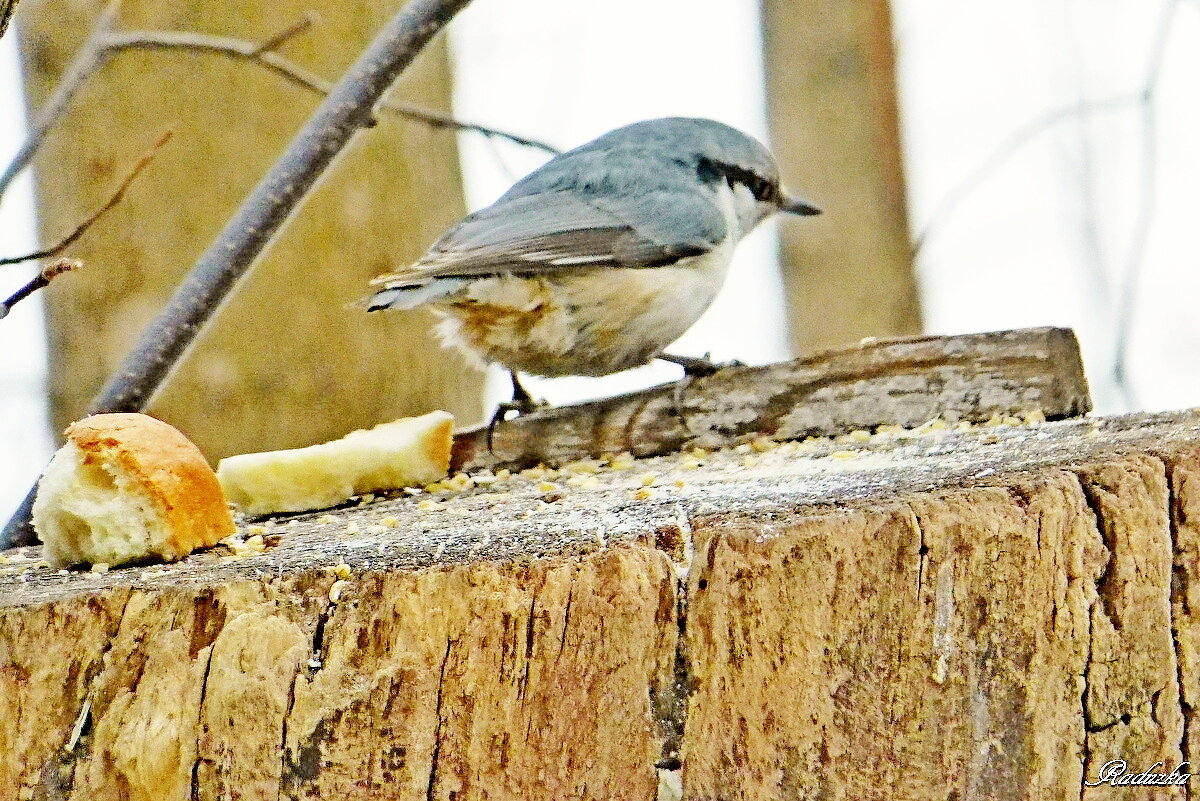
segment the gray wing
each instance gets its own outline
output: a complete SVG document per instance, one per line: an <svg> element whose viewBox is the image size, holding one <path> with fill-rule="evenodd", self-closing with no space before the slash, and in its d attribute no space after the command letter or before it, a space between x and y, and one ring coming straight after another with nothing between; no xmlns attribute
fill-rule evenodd
<svg viewBox="0 0 1200 801"><path fill-rule="evenodd" d="M710 251L726 237L727 229L723 216L713 202L703 194L659 185L639 193L582 192L577 189L553 189L522 194L509 193L495 204L469 216L432 246L428 254L410 268L378 277L371 283L391 287L425 283L436 278L471 277L498 274L532 275L558 271L608 267L642 267L666 264Z"/></svg>

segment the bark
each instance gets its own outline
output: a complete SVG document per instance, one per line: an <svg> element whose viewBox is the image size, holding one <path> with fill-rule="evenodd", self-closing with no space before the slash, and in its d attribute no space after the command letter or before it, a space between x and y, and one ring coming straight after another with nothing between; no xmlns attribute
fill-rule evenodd
<svg viewBox="0 0 1200 801"><path fill-rule="evenodd" d="M653 798L675 786L689 799L863 798L867 799L1184 797L1183 788L1085 786L1110 759L1125 759L1131 773L1196 759L1197 627L1192 619L1200 458L1200 414L1177 413L887 436L651 458L626 469L580 465L438 495L406 496L243 530L266 537L266 553L239 558L218 548L174 565L62 574L35 565L36 547L7 552L0 577L0 782L22 797L85 798L289 797L310 798Z"/></svg>

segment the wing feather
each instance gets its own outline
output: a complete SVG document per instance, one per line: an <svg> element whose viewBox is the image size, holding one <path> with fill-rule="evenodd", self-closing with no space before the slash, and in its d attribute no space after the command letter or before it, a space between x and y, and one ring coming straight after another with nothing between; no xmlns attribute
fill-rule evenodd
<svg viewBox="0 0 1200 801"><path fill-rule="evenodd" d="M375 278L371 284L395 287L418 285L445 277L478 277L497 274L531 275L609 267L642 267L666 264L711 250L724 239L727 231L722 213L707 196L690 190L657 185L641 193L620 194L581 191L576 187L547 187L544 191L519 192L520 184L494 204L469 216L439 239L425 256L411 267Z"/></svg>

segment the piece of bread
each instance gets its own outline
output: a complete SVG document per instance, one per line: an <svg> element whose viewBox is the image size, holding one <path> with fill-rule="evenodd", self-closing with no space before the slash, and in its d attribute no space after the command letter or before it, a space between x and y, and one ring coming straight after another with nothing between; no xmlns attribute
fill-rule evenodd
<svg viewBox="0 0 1200 801"><path fill-rule="evenodd" d="M247 515L302 511L329 507L342 502L354 495L429 483L444 477L448 471L454 418L445 411L436 411L419 417L404 418L366 430L354 431L341 439L304 448L239 455L225 458L218 464L217 475L230 501Z"/></svg>
<svg viewBox="0 0 1200 801"><path fill-rule="evenodd" d="M98 414L73 423L65 430L66 442L56 453L39 482L33 509L33 525L44 546L44 558L56 568L81 563L114 565L156 557L176 561L197 548L210 546L236 530L231 513L215 474L198 448L173 426L141 413Z"/></svg>

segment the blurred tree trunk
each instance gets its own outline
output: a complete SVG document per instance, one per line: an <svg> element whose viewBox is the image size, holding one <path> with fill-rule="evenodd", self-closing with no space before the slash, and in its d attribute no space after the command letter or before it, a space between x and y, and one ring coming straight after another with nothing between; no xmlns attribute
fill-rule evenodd
<svg viewBox="0 0 1200 801"><path fill-rule="evenodd" d="M440 232L465 212L454 135L383 115L375 128L361 134L304 203L147 410L184 430L214 460L231 453L303 445L407 414L444 407L466 424L482 415L482 374L436 343L428 313L369 314L345 306L366 292L369 277L415 259ZM42 239L52 242L104 201L124 172L167 126L176 134L121 203L70 251L86 266L47 290L52 416L58 427L78 416L168 296L320 100L260 68L212 55L140 52L118 54L82 91L61 127L52 133L36 163ZM289 27L313 4L302 0L184 3L161 0L125 0L116 28L182 30L261 41ZM28 86L34 108L50 93L104 3L24 0L22 38ZM338 77L395 9L392 4L353 2L322 5L319 24L286 43L279 52L330 78ZM440 111L449 106L450 73L443 41L422 55L395 95Z"/></svg>
<svg viewBox="0 0 1200 801"><path fill-rule="evenodd" d="M825 214L802 225L780 226L781 260L788 299L792 347L795 354L849 343L865 336L887 336L919 333L921 324L905 202L905 188L898 119L890 12L888 0L848 3L835 0L763 0L764 54L771 139L786 183L823 208Z"/></svg>

